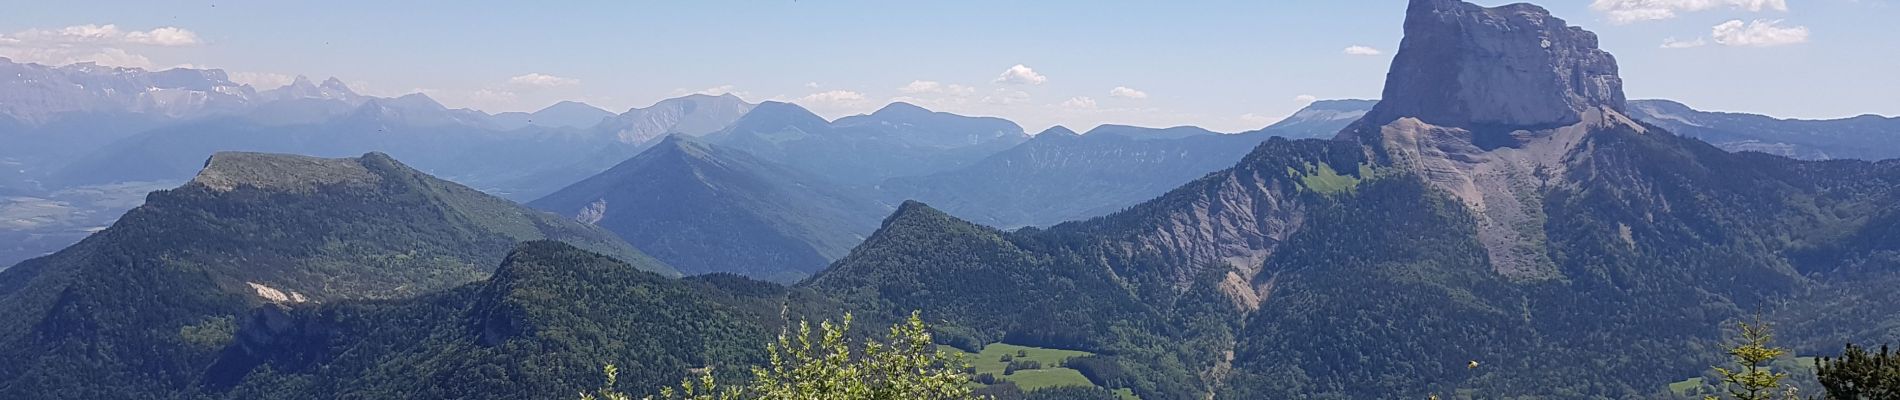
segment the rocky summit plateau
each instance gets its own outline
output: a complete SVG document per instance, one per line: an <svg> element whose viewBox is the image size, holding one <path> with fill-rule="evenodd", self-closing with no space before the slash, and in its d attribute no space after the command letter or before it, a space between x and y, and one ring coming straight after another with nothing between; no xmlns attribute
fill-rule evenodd
<svg viewBox="0 0 1900 400"><path fill-rule="evenodd" d="M1622 110L1626 101L1615 57L1600 48L1597 35L1558 18L1540 6L1524 3L1488 8L1456 0L1421 0L1408 3L1404 38L1393 61L1382 99L1366 118L1378 125L1410 116L1433 125L1493 129L1551 128L1582 123L1587 114L1599 109Z"/></svg>

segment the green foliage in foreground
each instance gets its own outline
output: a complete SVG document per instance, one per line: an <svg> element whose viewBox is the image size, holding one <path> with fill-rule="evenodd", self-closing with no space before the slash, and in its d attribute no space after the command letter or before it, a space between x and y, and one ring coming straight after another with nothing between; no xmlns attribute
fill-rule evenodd
<svg viewBox="0 0 1900 400"><path fill-rule="evenodd" d="M1900 398L1900 353L1891 352L1884 346L1876 353L1852 344L1848 344L1841 358L1824 358L1817 364L1820 383L1827 391L1829 399L1857 400L1862 399L1889 399Z"/></svg>
<svg viewBox="0 0 1900 400"><path fill-rule="evenodd" d="M1716 370L1721 376L1730 397L1739 400L1769 400L1783 395L1784 381L1790 375L1769 368L1767 364L1789 353L1786 349L1771 345L1773 335L1770 326L1764 323L1739 323L1740 341L1726 351L1733 358L1736 368L1716 367ZM1792 400L1800 398L1791 391L1785 395ZM1719 400L1718 396L1707 396L1706 400Z"/></svg>
<svg viewBox="0 0 1900 400"><path fill-rule="evenodd" d="M846 315L842 324L822 323L815 337L808 323L800 323L796 333L782 332L775 343L768 345L769 365L753 368L753 381L746 385L720 386L711 374L683 381L679 389L663 388L657 398L672 400L736 400L740 399L783 400L825 399L830 400L880 399L929 400L980 399L972 393L967 366L959 359L937 351L927 328L917 313L913 313L909 319L892 327L885 342L867 340L856 355L845 337L850 328L851 317ZM609 387L581 395L582 400L631 400L631 396L611 388L616 381L617 368L609 364L605 370Z"/></svg>

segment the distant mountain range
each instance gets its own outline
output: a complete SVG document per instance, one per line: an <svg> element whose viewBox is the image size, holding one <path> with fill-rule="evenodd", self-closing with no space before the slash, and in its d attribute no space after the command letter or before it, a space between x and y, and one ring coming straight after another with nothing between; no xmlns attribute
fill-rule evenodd
<svg viewBox="0 0 1900 400"><path fill-rule="evenodd" d="M1027 142L958 169L923 176L898 178L884 182L880 187L887 202L896 203L909 199L925 201L951 214L979 223L1004 227L1040 226L1101 216L1153 198L1184 183L1232 165L1250 149L1269 137L1269 132L1258 131L1240 134L1222 134L1190 128L1154 129L1119 126L1103 126L1081 135L1060 126L1044 131Z"/></svg>
<svg viewBox="0 0 1900 400"><path fill-rule="evenodd" d="M970 117L929 111L906 103L894 103L874 113L828 121L799 106L787 103L765 102L720 132L705 135L708 142L744 151L765 159L789 165L849 185L865 185L896 177L921 175L960 167L1028 140L1029 136L1016 123L996 118Z"/></svg>
<svg viewBox="0 0 1900 400"><path fill-rule="evenodd" d="M583 103L571 101L563 101L533 113L511 112L492 115L493 123L503 130L518 129L533 126L578 128L587 128L596 126L606 119L614 117L614 113Z"/></svg>
<svg viewBox="0 0 1900 400"><path fill-rule="evenodd" d="M1630 103L1631 117L1668 129L1676 134L1701 139L1729 151L1752 151L1810 160L1841 159L1879 160L1900 158L1900 118L1865 115L1849 118L1825 120L1782 119L1754 114L1699 111L1681 103L1665 100L1637 100Z"/></svg>
<svg viewBox="0 0 1900 400"><path fill-rule="evenodd" d="M1284 119L1264 129L1277 135L1295 139L1313 138L1330 139L1353 122L1357 121L1376 104L1378 100L1320 100L1312 103Z"/></svg>
<svg viewBox="0 0 1900 400"><path fill-rule="evenodd" d="M613 232L665 262L691 274L727 272L782 282L796 282L843 256L875 228L879 217L889 209L828 180L730 149L675 134L622 164L528 204L535 208L552 211Z"/></svg>
<svg viewBox="0 0 1900 400"><path fill-rule="evenodd" d="M1900 158L1900 118L1865 115L1849 118L1822 120L1785 119L1756 114L1701 111L1671 100L1631 100L1629 104L1629 117L1665 128L1676 134L1701 139L1731 152L1752 151L1808 160L1842 159L1881 160ZM1291 138L1330 138L1346 125L1373 108L1377 100L1337 100L1317 102L1265 130Z"/></svg>
<svg viewBox="0 0 1900 400"><path fill-rule="evenodd" d="M719 96L693 95L659 101L648 108L636 108L612 117L584 131L596 148L576 154L566 154L559 156L569 161L552 167L531 170L510 178L500 180L492 186L504 188L503 196L520 201L526 201L542 197L556 190L621 163L669 134L703 136L723 129L757 106L728 94ZM506 153L504 145L495 149Z"/></svg>
<svg viewBox="0 0 1900 400"><path fill-rule="evenodd" d="M759 346L799 321L853 315L863 327L920 313L939 343L967 347L1005 343L1094 353L1073 366L1089 383L1149 399L1650 398L1726 359L1727 323L1755 317L1779 324L1776 340L1800 356L1831 354L1843 344L1900 340L1900 161L1810 160L1727 150L1649 119L1662 119L1754 141L1724 128L1755 118L1694 113L1625 98L1619 67L1595 35L1528 3L1486 7L1456 0L1412 0L1381 101L1322 102L1273 127L1243 134L1104 125L1082 135L1060 127L1031 136L1009 121L932 112L900 102L875 113L827 121L791 104L697 95L611 116L592 127L506 127L485 113L445 108L424 96L360 100L304 82L270 103L174 121L106 147L132 166L114 174L176 174L184 154L216 150L209 142L342 153L337 137L400 150L421 169L380 151L340 158L216 151L182 186L152 193L109 227L57 252L0 270L0 398L320 399L325 398L483 399L565 398L602 384L600 367L619 365L621 387L637 394L704 373L728 383L770 360ZM428 173L437 169L488 182L580 172L527 207ZM69 171L99 171L116 164L100 157ZM1759 128L1745 135L1790 135L1810 131ZM572 106L549 115L600 115ZM1762 121L1780 127L1841 122Z"/></svg>

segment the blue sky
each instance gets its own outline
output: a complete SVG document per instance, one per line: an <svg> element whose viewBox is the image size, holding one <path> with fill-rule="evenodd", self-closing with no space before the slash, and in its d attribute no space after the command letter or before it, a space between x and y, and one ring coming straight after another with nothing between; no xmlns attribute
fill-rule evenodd
<svg viewBox="0 0 1900 400"><path fill-rule="evenodd" d="M0 25L0 56L47 63L87 60L159 68L181 65L225 69L240 79L270 88L299 73L317 79L334 76L369 94L392 95L422 91L452 106L498 111L534 110L560 100L580 100L615 111L693 92L731 92L753 101L794 101L830 118L870 111L895 99L946 111L1011 118L1034 130L1061 123L1081 130L1104 122L1156 126L1192 124L1230 132L1258 128L1302 107L1309 98L1375 98L1400 37L1404 3L1398 0L1121 2L1115 1L1031 2L974 0L915 2L797 0L793 1L541 2L519 1L171 1L101 2L8 0ZM1674 98L1700 108L1808 118L1900 113L1900 5L1894 0L1554 0L1541 3L1565 19L1602 34L1604 47L1619 56L1631 98ZM1365 46L1378 54L1347 55L1350 46Z"/></svg>

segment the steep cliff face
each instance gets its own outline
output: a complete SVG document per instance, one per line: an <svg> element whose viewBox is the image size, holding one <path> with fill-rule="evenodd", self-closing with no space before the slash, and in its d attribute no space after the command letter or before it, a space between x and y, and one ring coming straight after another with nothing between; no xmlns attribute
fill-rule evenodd
<svg viewBox="0 0 1900 400"><path fill-rule="evenodd" d="M1605 107L1621 111L1625 100L1615 58L1598 47L1597 35L1554 17L1542 7L1523 3L1487 8L1456 0L1412 0L1408 6L1404 37L1389 74L1383 98L1367 118L1380 125L1405 117L1413 117L1433 125L1475 128L1549 128L1578 124L1591 109Z"/></svg>
<svg viewBox="0 0 1900 400"><path fill-rule="evenodd" d="M1264 262L1291 236L1305 227L1305 204L1319 197L1349 191L1360 181L1373 175L1359 148L1344 142L1312 141L1290 141L1274 137L1256 149L1233 168L1213 173L1176 189L1156 199L1109 216L1051 227L1049 231L1086 233L1101 239L1090 252L1098 253L1102 264L1125 279L1150 286L1149 290L1168 288L1162 298L1185 292L1212 276L1222 281L1221 291L1242 309L1253 309L1266 295L1272 271L1263 271Z"/></svg>
<svg viewBox="0 0 1900 400"><path fill-rule="evenodd" d="M1646 133L1648 129L1623 115L1625 100L1614 57L1599 48L1596 35L1552 16L1544 9L1527 3L1488 8L1453 0L1415 0L1409 4L1403 42L1388 77L1383 99L1365 117L1339 134L1341 140L1359 140L1386 162L1415 172L1434 187L1455 195L1477 218L1479 236L1496 271L1514 279L1546 279L1557 275L1545 238L1544 196L1547 189L1563 184L1563 171L1587 136L1604 131Z"/></svg>
<svg viewBox="0 0 1900 400"><path fill-rule="evenodd" d="M1412 1L1405 40L1382 102L1331 141L1268 140L1237 164L1108 217L998 233L956 220L895 231L890 224L808 285L872 312L917 310L984 338L1091 350L1122 357L1127 368L1180 364L1181 369L1144 371L1152 381L1134 388L1144 398L1389 398L1464 391L1522 397L1643 398L1679 376L1692 376L1720 356L1699 350L1721 336L1718 326L1748 310L1771 309L1822 283L1799 273L1789 254L1837 252L1824 245L1842 232L1888 238L1865 210L1891 204L1878 183L1900 178L1853 163L1809 164L1757 154L1732 154L1627 118L1614 59L1596 47L1595 37L1527 4L1488 8L1454 1ZM1888 262L1882 250L1854 250L1843 257L1862 266ZM1109 331L1054 315L1082 315L1119 322ZM1488 367L1472 372L1462 363L1482 359Z"/></svg>

